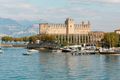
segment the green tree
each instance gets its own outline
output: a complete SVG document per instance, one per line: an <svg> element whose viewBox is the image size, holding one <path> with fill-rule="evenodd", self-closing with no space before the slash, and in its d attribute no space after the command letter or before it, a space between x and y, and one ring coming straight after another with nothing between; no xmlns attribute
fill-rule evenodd
<svg viewBox="0 0 120 80"><path fill-rule="evenodd" d="M54 35L50 35L44 34L45 35L40 35L40 40L43 41L55 41L56 39Z"/></svg>
<svg viewBox="0 0 120 80"><path fill-rule="evenodd" d="M14 42L20 42L24 40L21 38L13 38Z"/></svg>
<svg viewBox="0 0 120 80"><path fill-rule="evenodd" d="M109 45L109 47L116 47L118 45L119 41L119 35L113 32L109 33L106 33L104 36L103 40L102 40L104 43Z"/></svg>
<svg viewBox="0 0 120 80"><path fill-rule="evenodd" d="M24 37L22 39L24 42L28 42L29 41L29 37Z"/></svg>
<svg viewBox="0 0 120 80"><path fill-rule="evenodd" d="M2 36L2 41L6 42L11 41L9 42L13 41L13 38L9 36L4 36L3 38Z"/></svg>
<svg viewBox="0 0 120 80"><path fill-rule="evenodd" d="M29 38L29 42L32 43L33 42L34 44L37 39L37 36L32 36L30 37Z"/></svg>

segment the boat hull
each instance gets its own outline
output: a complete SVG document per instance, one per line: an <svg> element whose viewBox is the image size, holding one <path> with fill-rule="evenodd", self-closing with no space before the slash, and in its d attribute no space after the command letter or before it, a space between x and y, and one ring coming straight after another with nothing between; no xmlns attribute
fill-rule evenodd
<svg viewBox="0 0 120 80"><path fill-rule="evenodd" d="M118 54L120 53L114 52L100 52L100 54Z"/></svg>
<svg viewBox="0 0 120 80"><path fill-rule="evenodd" d="M71 50L64 50L63 48L62 52L71 52Z"/></svg>

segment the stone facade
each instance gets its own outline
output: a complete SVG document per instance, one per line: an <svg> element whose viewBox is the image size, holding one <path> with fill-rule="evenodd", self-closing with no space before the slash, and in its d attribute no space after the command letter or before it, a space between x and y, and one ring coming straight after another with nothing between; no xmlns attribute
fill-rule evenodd
<svg viewBox="0 0 120 80"><path fill-rule="evenodd" d="M56 37L57 42L59 42L61 44L69 43L70 44L92 44L90 43L94 44L96 42L101 40L103 36L103 33L101 32L92 32L90 28L91 28L90 25L91 27L89 20L87 23L83 22L80 24L75 24L74 20L69 18L67 18L65 22L65 24L55 24L43 23L39 25L39 34L42 35L42 34L55 35Z"/></svg>
<svg viewBox="0 0 120 80"><path fill-rule="evenodd" d="M96 43L102 41L100 40L104 38L104 32L98 31L94 31L89 33L92 38L91 37L92 40L90 41L95 43L96 41Z"/></svg>

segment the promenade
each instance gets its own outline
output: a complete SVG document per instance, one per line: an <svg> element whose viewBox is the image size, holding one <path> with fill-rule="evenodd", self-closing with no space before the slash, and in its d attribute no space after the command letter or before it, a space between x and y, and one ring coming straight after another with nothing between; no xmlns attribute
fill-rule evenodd
<svg viewBox="0 0 120 80"><path fill-rule="evenodd" d="M1 47L26 47L26 45L22 44L0 44Z"/></svg>
<svg viewBox="0 0 120 80"><path fill-rule="evenodd" d="M1 47L12 47L14 45L10 44L0 44Z"/></svg>

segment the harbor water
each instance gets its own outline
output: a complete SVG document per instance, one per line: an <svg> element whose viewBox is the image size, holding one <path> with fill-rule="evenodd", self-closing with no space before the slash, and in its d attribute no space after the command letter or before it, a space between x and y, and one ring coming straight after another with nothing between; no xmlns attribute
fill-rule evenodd
<svg viewBox="0 0 120 80"><path fill-rule="evenodd" d="M26 49L22 48L4 48L4 53L0 54L0 80L120 80L120 55L87 55L73 56L70 54L63 53L59 53L45 52L47 51L41 52L43 51L33 53L30 55L24 55L22 54L26 52Z"/></svg>

